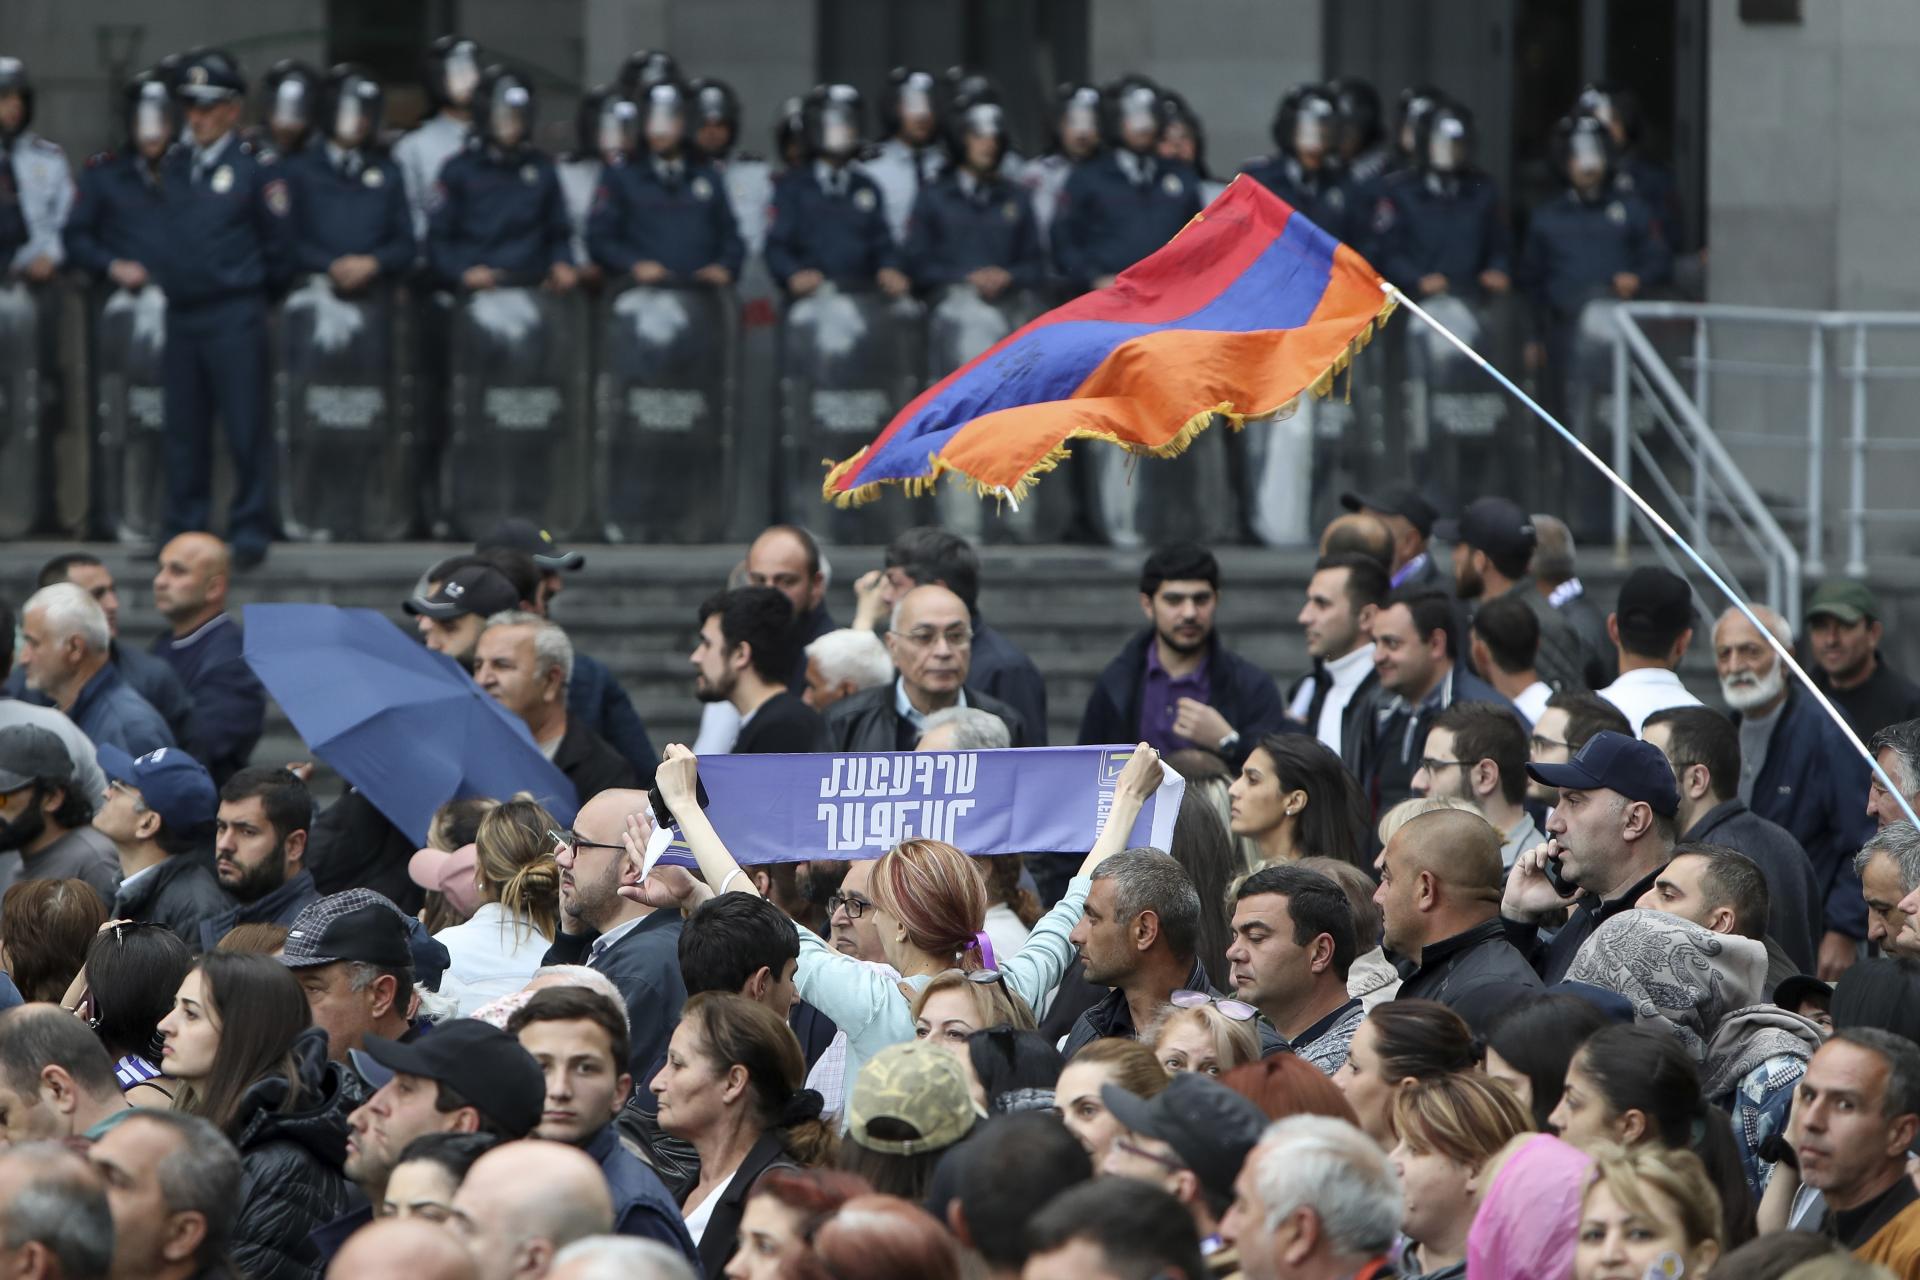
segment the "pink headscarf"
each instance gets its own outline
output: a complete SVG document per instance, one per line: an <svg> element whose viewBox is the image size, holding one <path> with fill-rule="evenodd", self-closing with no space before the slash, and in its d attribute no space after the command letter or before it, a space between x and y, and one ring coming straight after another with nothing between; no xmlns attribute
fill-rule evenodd
<svg viewBox="0 0 1920 1280"><path fill-rule="evenodd" d="M1475 1280L1540 1280L1571 1275L1581 1207L1591 1161L1585 1153L1555 1137L1542 1134L1529 1139L1505 1162L1473 1220L1467 1243L1468 1275Z"/></svg>

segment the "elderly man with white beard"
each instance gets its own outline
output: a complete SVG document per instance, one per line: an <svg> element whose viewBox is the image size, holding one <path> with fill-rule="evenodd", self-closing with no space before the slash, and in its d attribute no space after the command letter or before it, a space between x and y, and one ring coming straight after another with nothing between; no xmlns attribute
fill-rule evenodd
<svg viewBox="0 0 1920 1280"><path fill-rule="evenodd" d="M1716 623L1713 635L1715 661L1723 695L1739 728L1742 764L1738 795L1756 813L1789 830L1807 852L1824 893L1825 931L1819 943L1819 977L1832 982L1857 958L1867 931L1866 906L1852 858L1874 831L1865 807L1869 772L1848 737L1797 684L1759 630L1738 609L1729 609ZM1791 650L1791 631L1783 619L1771 610L1757 605L1753 611L1782 644Z"/></svg>

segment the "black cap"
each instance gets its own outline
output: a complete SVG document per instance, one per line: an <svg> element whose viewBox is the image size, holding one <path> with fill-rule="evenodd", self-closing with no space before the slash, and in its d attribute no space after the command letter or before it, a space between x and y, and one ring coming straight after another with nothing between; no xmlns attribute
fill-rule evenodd
<svg viewBox="0 0 1920 1280"><path fill-rule="evenodd" d="M1616 613L1621 630L1640 633L1676 634L1692 625L1692 592L1685 579L1666 569L1655 566L1646 566L1633 571L1621 586L1616 602Z"/></svg>
<svg viewBox="0 0 1920 1280"><path fill-rule="evenodd" d="M484 617L518 608L521 603L519 593L508 578L497 569L483 565L469 565L458 570L429 597L411 597L402 607L409 613L426 616L444 621L474 614Z"/></svg>
<svg viewBox="0 0 1920 1280"><path fill-rule="evenodd" d="M1811 975L1797 974L1783 980L1776 989L1770 1002L1777 1007L1791 1011L1795 1005L1811 1000L1828 1004L1834 995L1834 986Z"/></svg>
<svg viewBox="0 0 1920 1280"><path fill-rule="evenodd" d="M447 1085L511 1138L518 1139L532 1132L540 1122L546 1094L544 1074L534 1058L515 1038L503 1030L469 1017L444 1022L406 1042L370 1034L364 1037L364 1055L391 1071L428 1079Z"/></svg>
<svg viewBox="0 0 1920 1280"><path fill-rule="evenodd" d="M1477 499L1466 507L1458 519L1442 519L1435 522L1433 534L1446 542L1459 543L1484 552L1497 564L1525 560L1531 556L1538 539L1530 515L1517 504L1505 498L1489 496Z"/></svg>
<svg viewBox="0 0 1920 1280"><path fill-rule="evenodd" d="M1528 764L1527 776L1547 786L1570 790L1610 790L1632 801L1645 802L1660 816L1671 818L1677 813L1679 799L1674 772L1665 755L1654 745L1613 731L1601 731L1588 740L1565 764Z"/></svg>
<svg viewBox="0 0 1920 1280"><path fill-rule="evenodd" d="M1434 532L1436 516L1433 506L1412 487L1402 487L1372 495L1349 492L1341 494L1340 503L1346 510L1354 512L1365 510L1400 516L1411 522L1424 539Z"/></svg>
<svg viewBox="0 0 1920 1280"><path fill-rule="evenodd" d="M18 791L39 782L60 786L68 785L73 781L74 764L66 746L56 734L40 726L28 724L16 724L0 730L0 792Z"/></svg>
<svg viewBox="0 0 1920 1280"><path fill-rule="evenodd" d="M383 968L412 968L413 962L407 919L391 901L371 890L357 887L324 897L309 904L294 918L281 958L288 968L314 967L342 961L355 961Z"/></svg>
<svg viewBox="0 0 1920 1280"><path fill-rule="evenodd" d="M194 103L204 105L227 101L245 93L246 82L232 56L221 50L207 50L192 58L181 71L177 88L180 96Z"/></svg>
<svg viewBox="0 0 1920 1280"><path fill-rule="evenodd" d="M1144 1099L1113 1083L1102 1086L1101 1097L1107 1108L1128 1130L1169 1144L1195 1175L1212 1198L1230 1202L1234 1185L1249 1152L1258 1144L1268 1122L1265 1113L1247 1098L1217 1080L1198 1072L1176 1073L1166 1088L1152 1099Z"/></svg>
<svg viewBox="0 0 1920 1280"><path fill-rule="evenodd" d="M515 517L503 520L476 543L475 552L482 553L497 549L521 551L529 555L539 567L545 570L578 570L584 567L585 558L582 553L562 549L549 532L528 519Z"/></svg>

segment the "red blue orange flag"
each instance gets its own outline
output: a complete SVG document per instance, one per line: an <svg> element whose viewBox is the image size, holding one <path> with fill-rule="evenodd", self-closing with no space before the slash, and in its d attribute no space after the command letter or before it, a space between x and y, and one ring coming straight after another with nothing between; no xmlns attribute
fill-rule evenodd
<svg viewBox="0 0 1920 1280"><path fill-rule="evenodd" d="M1254 179L1239 177L1168 244L1127 270L1107 289L1091 292L1032 321L918 396L896 415L871 445L830 469L822 493L842 507L870 500L889 482L921 495L949 472L983 495L1024 497L1029 485L1067 456L1067 441L1094 438L1157 457L1176 455L1218 417L1237 430L1246 420L1290 411L1303 393L1323 394L1394 308L1382 295L1380 278L1358 254L1317 227Z"/></svg>

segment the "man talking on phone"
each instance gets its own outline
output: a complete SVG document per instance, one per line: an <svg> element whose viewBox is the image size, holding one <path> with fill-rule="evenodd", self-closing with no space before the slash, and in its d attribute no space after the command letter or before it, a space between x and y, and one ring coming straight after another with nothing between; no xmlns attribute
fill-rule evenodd
<svg viewBox="0 0 1920 1280"><path fill-rule="evenodd" d="M1634 906L1670 860L1677 836L1675 824L1679 798L1672 768L1658 747L1606 730L1595 735L1565 764L1528 764L1531 779L1556 790L1558 798L1547 825L1548 842L1520 853L1508 878L1500 910L1512 942L1531 959L1545 985L1561 981L1583 942L1607 919ZM1540 923L1559 908L1573 906L1567 924L1544 945L1538 936Z"/></svg>

